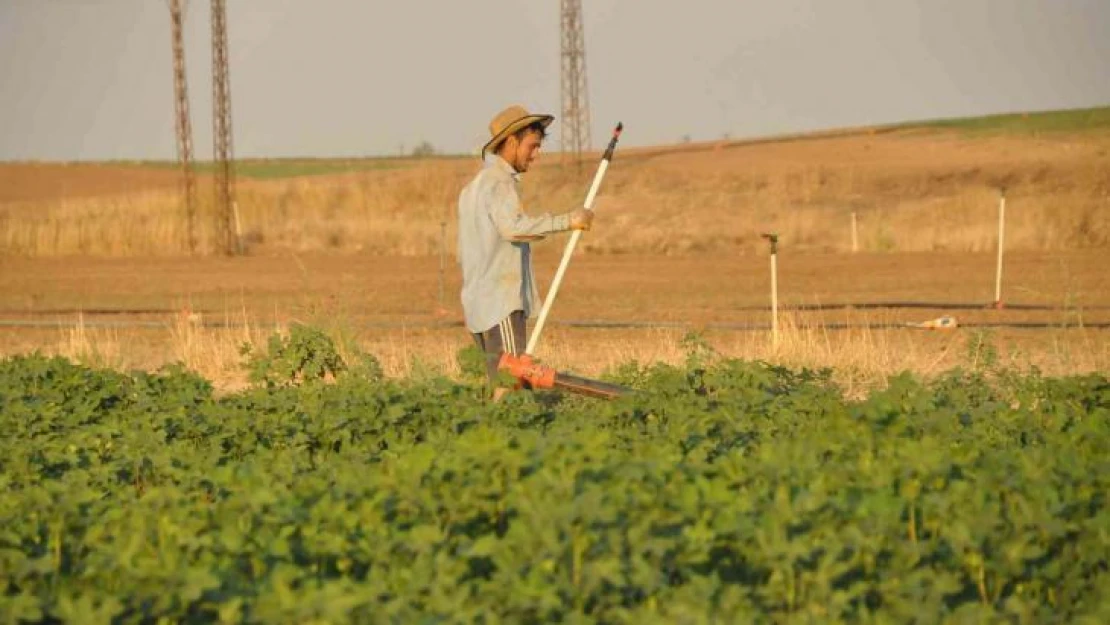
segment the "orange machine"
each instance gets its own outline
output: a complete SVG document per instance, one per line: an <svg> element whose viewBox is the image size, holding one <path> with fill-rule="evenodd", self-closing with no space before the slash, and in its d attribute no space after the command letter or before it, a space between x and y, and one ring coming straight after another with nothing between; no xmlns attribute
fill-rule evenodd
<svg viewBox="0 0 1110 625"><path fill-rule="evenodd" d="M518 381L517 388L546 389L559 389L578 394L597 398L612 399L633 392L633 390L622 386L563 373L536 361L528 354L515 355L507 352L502 355L499 364L499 369L506 372Z"/></svg>

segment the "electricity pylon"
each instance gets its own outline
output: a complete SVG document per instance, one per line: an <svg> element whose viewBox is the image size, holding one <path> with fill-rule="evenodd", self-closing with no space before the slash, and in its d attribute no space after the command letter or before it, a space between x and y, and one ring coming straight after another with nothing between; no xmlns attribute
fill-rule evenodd
<svg viewBox="0 0 1110 625"><path fill-rule="evenodd" d="M561 143L564 165L571 157L577 163L581 163L580 157L582 152L590 149L590 120L587 85L585 47L581 5L581 0L561 0L561 76L562 108Z"/></svg>
<svg viewBox="0 0 1110 625"><path fill-rule="evenodd" d="M233 224L234 198L234 174L232 166L233 152L231 122L231 108L225 0L211 0L213 99L213 127L215 182L215 203L217 214L217 239L226 254L238 253L238 243Z"/></svg>
<svg viewBox="0 0 1110 625"><path fill-rule="evenodd" d="M186 245L190 254L194 253L196 248L195 227L196 201L196 183L192 163L193 158L190 116L188 100L183 38L184 6L183 0L167 0L171 16L175 107L175 122L177 154L182 173L182 196L186 217Z"/></svg>

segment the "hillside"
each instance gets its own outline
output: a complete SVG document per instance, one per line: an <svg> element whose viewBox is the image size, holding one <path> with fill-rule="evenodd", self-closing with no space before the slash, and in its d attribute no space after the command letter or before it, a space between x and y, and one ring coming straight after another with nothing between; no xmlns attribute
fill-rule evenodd
<svg viewBox="0 0 1110 625"><path fill-rule="evenodd" d="M1101 108L919 122L757 139L620 149L598 197L598 226L583 247L584 252L688 254L759 250L758 233L774 229L795 249L826 251L849 249L851 214L856 213L860 249L881 251L988 250L996 238L995 214L1000 190L1006 187L1012 208L1008 244L1016 249L1047 250L1110 245L1110 106ZM290 249L420 256L438 253L443 221L450 230L457 191L478 165L476 158L416 159L280 159L239 163L237 196L243 235L250 250ZM172 164L33 164L0 164L0 247L18 254L176 254L184 250L184 219ZM528 210L562 212L581 204L594 170L592 157L580 169L560 167L559 153L546 153L525 184ZM211 237L212 191L202 163L199 192L202 244Z"/></svg>

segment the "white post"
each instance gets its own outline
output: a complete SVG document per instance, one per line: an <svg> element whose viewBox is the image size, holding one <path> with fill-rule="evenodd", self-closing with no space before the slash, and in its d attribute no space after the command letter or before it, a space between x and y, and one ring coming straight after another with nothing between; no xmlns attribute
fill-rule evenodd
<svg viewBox="0 0 1110 625"><path fill-rule="evenodd" d="M773 343L776 347L779 342L779 335L777 319L778 300L777 293L777 254L771 254L771 262L772 318L772 335Z"/></svg>
<svg viewBox="0 0 1110 625"><path fill-rule="evenodd" d="M777 314L778 305L777 286L777 249L778 235L773 233L763 234L762 237L768 240L770 244L771 282L771 292L772 314L771 324L772 328L772 339L773 345L777 347L779 340L779 336Z"/></svg>
<svg viewBox="0 0 1110 625"><path fill-rule="evenodd" d="M854 253L858 252L858 243L857 220L857 215L855 211L851 211L851 236L852 252Z"/></svg>
<svg viewBox="0 0 1110 625"><path fill-rule="evenodd" d="M439 310L444 310L444 292L445 256L446 221L441 221L441 233L439 249L439 278L438 287Z"/></svg>
<svg viewBox="0 0 1110 625"><path fill-rule="evenodd" d="M243 254L242 238L240 216L236 200L232 205L235 223L236 235L236 247L239 254Z"/></svg>
<svg viewBox="0 0 1110 625"><path fill-rule="evenodd" d="M994 303L995 307L1002 307L1001 287L1003 263L1004 243L1005 200L1005 189L1000 189L1000 197L998 217L999 221L998 226L998 240L997 259L995 289L995 299Z"/></svg>

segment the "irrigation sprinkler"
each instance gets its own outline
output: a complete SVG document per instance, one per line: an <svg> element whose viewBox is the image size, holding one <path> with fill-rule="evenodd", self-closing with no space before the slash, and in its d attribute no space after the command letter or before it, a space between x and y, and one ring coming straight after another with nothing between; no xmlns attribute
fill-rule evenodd
<svg viewBox="0 0 1110 625"><path fill-rule="evenodd" d="M547 297L544 302L535 327L529 340L524 355L533 355L544 327L551 308L563 278L570 259L581 235L582 230L576 230L571 234ZM602 157L584 204L586 210L593 211L592 206L601 182L607 170L623 128L623 123L618 123L613 132L612 137Z"/></svg>
<svg viewBox="0 0 1110 625"><path fill-rule="evenodd" d="M778 322L777 317L778 306L777 283L777 249L778 237L777 233L762 233L761 238L767 239L770 245L771 287L772 317L771 323L772 327L772 339L773 345L777 346L779 342Z"/></svg>

